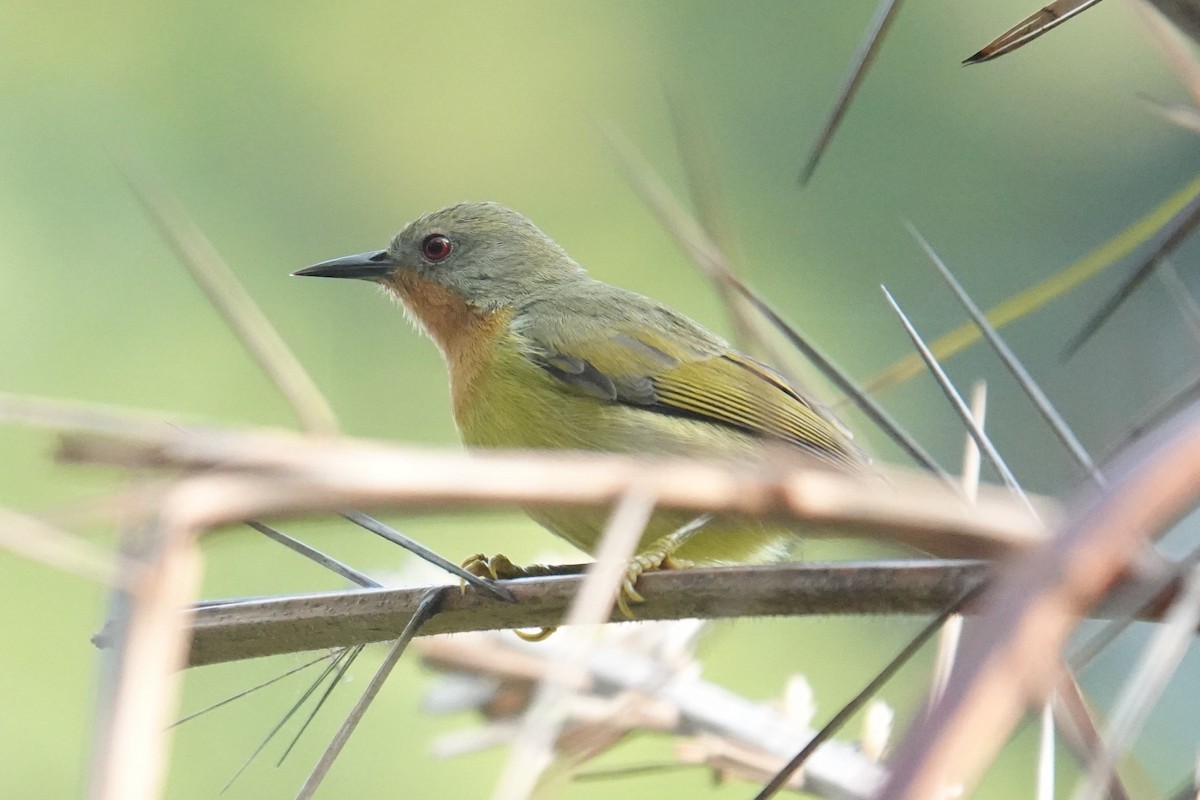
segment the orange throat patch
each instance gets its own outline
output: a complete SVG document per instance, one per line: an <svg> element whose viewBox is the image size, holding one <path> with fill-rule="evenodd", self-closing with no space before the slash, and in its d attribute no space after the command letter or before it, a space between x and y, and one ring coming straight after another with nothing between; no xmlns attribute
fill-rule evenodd
<svg viewBox="0 0 1200 800"><path fill-rule="evenodd" d="M449 371L452 398L456 417L478 389L492 358L494 341L506 328L511 314L504 311L487 311L471 304L458 292L408 271L403 271L380 282L401 301L408 315L440 349Z"/></svg>

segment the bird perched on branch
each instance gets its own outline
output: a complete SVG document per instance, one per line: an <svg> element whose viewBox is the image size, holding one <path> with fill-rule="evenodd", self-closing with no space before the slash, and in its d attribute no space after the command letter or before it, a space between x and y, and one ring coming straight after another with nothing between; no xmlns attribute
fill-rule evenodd
<svg viewBox="0 0 1200 800"><path fill-rule="evenodd" d="M408 223L383 250L332 259L293 274L374 281L400 300L409 317L439 346L449 372L454 418L464 443L472 447L564 449L747 460L761 459L769 442L786 445L827 467L856 471L865 463L844 429L768 367L739 352L696 323L652 299L594 280L558 245L521 214L497 204L473 202L445 208ZM684 511L658 510L642 535L620 604L628 615L627 600L641 601L633 585L641 571L668 566L778 560L786 554L796 534L776 524L718 515L697 530L678 533L695 516ZM595 550L607 516L606 510L562 506L526 509L534 520L586 552ZM473 563L505 578L522 572L504 558L478 559Z"/></svg>

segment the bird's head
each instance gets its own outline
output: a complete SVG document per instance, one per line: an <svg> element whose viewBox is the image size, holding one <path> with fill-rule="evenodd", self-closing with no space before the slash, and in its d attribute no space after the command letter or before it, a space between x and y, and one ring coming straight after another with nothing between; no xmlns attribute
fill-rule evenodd
<svg viewBox="0 0 1200 800"><path fill-rule="evenodd" d="M391 241L385 249L332 259L298 271L293 275L359 279L377 282L399 298L418 319L425 320L426 304L458 299L475 309L488 311L519 306L583 275L583 270L559 246L522 215L500 204L489 202L467 202L441 209L410 222Z"/></svg>

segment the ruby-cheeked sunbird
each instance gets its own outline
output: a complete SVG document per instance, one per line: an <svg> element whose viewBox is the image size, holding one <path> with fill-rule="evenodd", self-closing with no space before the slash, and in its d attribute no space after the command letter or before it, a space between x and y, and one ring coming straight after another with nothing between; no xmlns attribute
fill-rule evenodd
<svg viewBox="0 0 1200 800"><path fill-rule="evenodd" d="M441 350L449 373L454 418L463 441L469 447L557 449L753 460L763 456L768 443L787 444L828 468L859 471L866 463L844 429L769 367L731 348L723 339L655 300L593 279L563 249L521 214L493 202L467 202L430 213L406 225L384 249L330 260L298 271L297 275L374 281L401 301L409 316ZM682 511L660 510L654 514L639 543L637 569L692 563L760 562L781 559L789 550L797 534L785 526L720 515L678 542L670 536L695 516ZM526 509L534 520L584 551L593 552L606 522L607 510L563 506Z"/></svg>

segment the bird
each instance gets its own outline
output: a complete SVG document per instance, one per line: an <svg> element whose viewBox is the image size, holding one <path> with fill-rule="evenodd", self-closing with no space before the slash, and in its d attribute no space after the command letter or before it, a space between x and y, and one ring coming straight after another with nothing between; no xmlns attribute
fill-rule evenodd
<svg viewBox="0 0 1200 800"><path fill-rule="evenodd" d="M452 413L462 441L469 448L572 450L760 461L771 447L784 447L820 467L858 473L869 463L840 422L770 367L732 348L724 339L658 301L592 278L563 248L520 213L495 202L464 202L429 213L405 225L383 249L336 258L296 271L294 275L371 281L399 301L408 317L440 350L449 376ZM697 565L773 562L786 558L798 536L787 526L724 514L694 522L695 513L660 508L653 514L639 542L617 605L631 618L630 603L642 602L635 581L646 570ZM608 515L606 509L553 506L524 509L533 520L585 552L594 554ZM517 567L505 558L478 554L466 563L497 578L541 573Z"/></svg>

